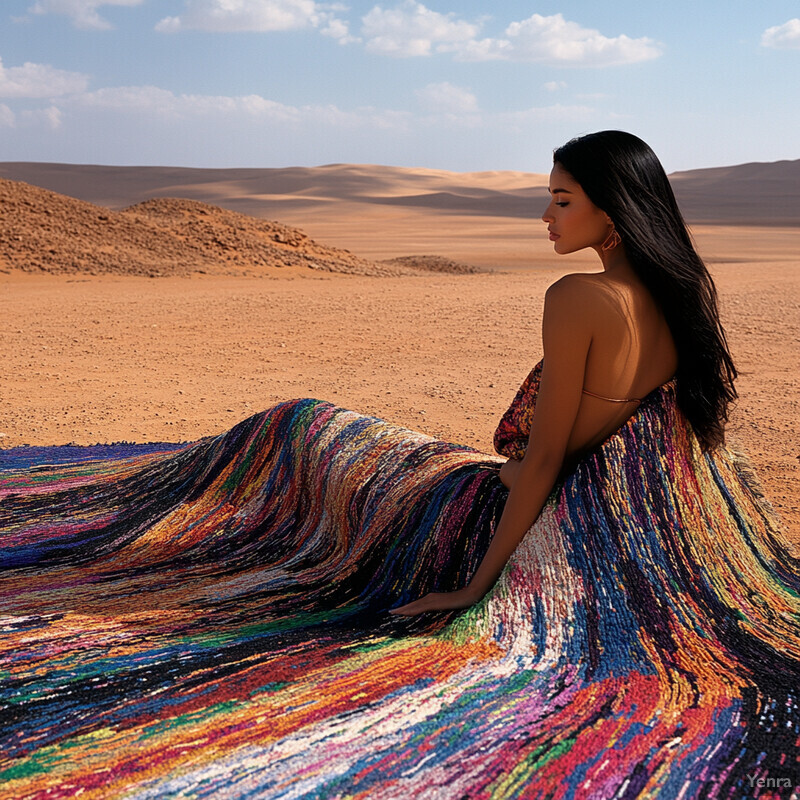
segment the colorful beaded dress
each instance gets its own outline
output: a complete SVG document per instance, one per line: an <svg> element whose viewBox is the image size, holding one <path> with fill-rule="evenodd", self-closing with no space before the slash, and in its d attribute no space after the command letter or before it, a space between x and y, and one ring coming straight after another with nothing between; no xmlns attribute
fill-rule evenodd
<svg viewBox="0 0 800 800"><path fill-rule="evenodd" d="M390 618L386 609L435 589L463 586L483 555L507 495L496 474L503 460L313 399L286 402L244 421L220 436L146 454L116 450L64 465L50 451L23 468L17 454L7 452L0 482L1 625L0 796L18 798L697 798L788 797L800 783L800 581L797 564L743 458L724 447L705 455L677 406L672 382L647 395L624 426L578 464L555 488L544 510L483 602L462 613L410 619ZM497 431L498 448L517 455L535 395L535 370Z"/></svg>

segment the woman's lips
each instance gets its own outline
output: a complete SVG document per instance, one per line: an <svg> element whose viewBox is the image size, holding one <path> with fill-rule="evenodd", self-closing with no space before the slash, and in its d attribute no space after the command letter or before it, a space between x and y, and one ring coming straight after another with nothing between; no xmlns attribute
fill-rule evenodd
<svg viewBox="0 0 800 800"><path fill-rule="evenodd" d="M549 237L550 241L556 241L559 237L560 239L559 235L551 231L549 233Z"/></svg>

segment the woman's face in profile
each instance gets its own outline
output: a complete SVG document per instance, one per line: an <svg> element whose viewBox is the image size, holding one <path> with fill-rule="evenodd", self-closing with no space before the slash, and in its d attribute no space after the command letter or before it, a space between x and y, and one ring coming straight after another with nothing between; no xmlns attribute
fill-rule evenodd
<svg viewBox="0 0 800 800"><path fill-rule="evenodd" d="M541 218L548 224L548 231L556 253L567 254L589 247L599 250L611 231L612 223L607 214L594 205L578 183L560 164L556 163L551 172L549 182L550 202Z"/></svg>

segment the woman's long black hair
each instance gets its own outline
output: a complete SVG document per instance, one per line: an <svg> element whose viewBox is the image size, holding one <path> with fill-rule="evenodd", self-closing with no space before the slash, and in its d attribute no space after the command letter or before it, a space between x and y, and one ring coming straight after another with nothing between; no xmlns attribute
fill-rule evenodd
<svg viewBox="0 0 800 800"><path fill-rule="evenodd" d="M678 353L677 402L692 425L704 450L723 443L729 404L738 396L733 384L737 374L719 318L716 288L704 263L695 250L664 169L652 149L638 137L621 131L602 131L574 139L554 151L554 161L569 173L585 191L591 201L611 218L624 246L631 265L662 310L671 331Z"/></svg>

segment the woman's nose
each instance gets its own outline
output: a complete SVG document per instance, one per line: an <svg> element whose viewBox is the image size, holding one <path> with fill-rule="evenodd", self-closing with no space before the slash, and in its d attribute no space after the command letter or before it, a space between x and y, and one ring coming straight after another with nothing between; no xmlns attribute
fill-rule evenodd
<svg viewBox="0 0 800 800"><path fill-rule="evenodd" d="M541 217L543 221L548 223L554 220L551 211L551 202L546 207Z"/></svg>

